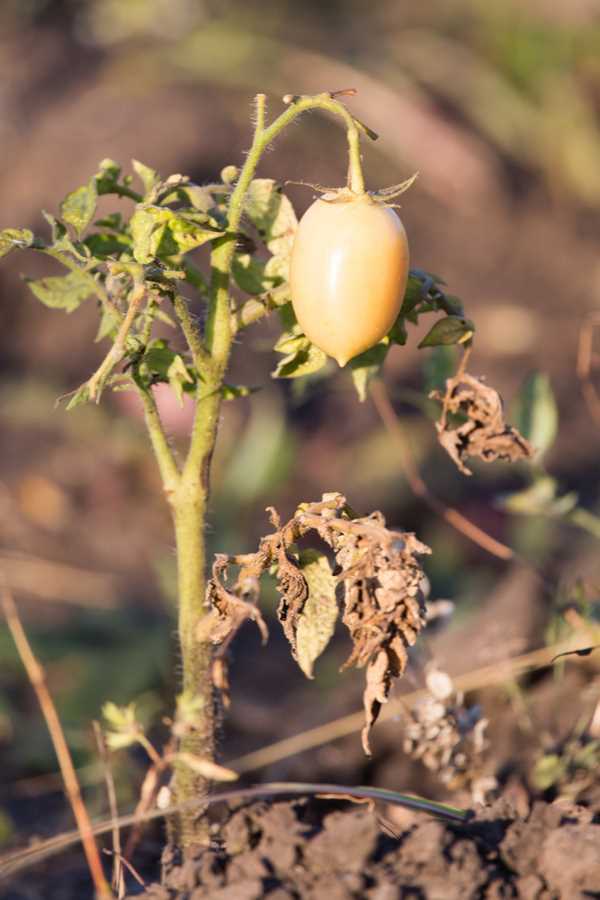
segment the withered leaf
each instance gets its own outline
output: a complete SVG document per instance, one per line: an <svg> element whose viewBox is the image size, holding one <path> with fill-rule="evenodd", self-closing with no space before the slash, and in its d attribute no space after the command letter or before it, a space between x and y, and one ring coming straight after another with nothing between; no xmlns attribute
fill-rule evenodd
<svg viewBox="0 0 600 900"><path fill-rule="evenodd" d="M301 553L299 562L308 587L308 596L298 620L296 631L296 649L298 664L308 678L313 678L313 664L327 646L334 632L338 613L338 606L336 598L336 580L333 575L326 555L316 550L309 549Z"/></svg>
<svg viewBox="0 0 600 900"><path fill-rule="evenodd" d="M439 441L463 474L472 475L464 462L467 457L478 457L487 462L501 460L513 462L533 457L534 448L516 429L505 422L501 397L496 390L486 385L480 379L460 370L454 377L447 379L445 394L435 390L428 395L442 403L442 414L436 425ZM457 424L451 417L461 416L462 421Z"/></svg>
<svg viewBox="0 0 600 900"><path fill-rule="evenodd" d="M247 568L240 571L237 582L232 592L226 589L222 581L226 576L231 559L223 554L216 554L212 570L212 577L207 584L207 603L211 608L210 616L200 620L196 637L201 641L207 638L214 644L228 643L243 623L247 620L254 621L259 629L264 643L268 638L268 630L260 611L255 602L258 596L258 576L262 571L254 575Z"/></svg>
<svg viewBox="0 0 600 900"><path fill-rule="evenodd" d="M265 626L254 604L259 576L274 567L281 596L278 615L295 657L306 674L311 677L315 660L326 646L333 632L337 615L336 586L342 584L344 610L343 621L350 633L353 648L344 668L353 665L366 668L364 749L369 754L369 732L382 704L387 701L393 679L404 673L408 658L407 648L414 644L425 621L425 606L421 588L423 573L417 557L431 551L412 534L389 530L380 511L361 518L350 508L345 497L338 493L328 493L318 502L301 504L291 519L283 525L277 512L272 508L268 509L274 531L261 539L258 553L241 556L216 556L206 597L219 621L211 625L210 638L228 644L239 625L248 617ZM334 578L324 552L314 550L298 554L295 544L313 532L332 549L339 572ZM237 564L240 570L235 587L226 589L227 566ZM244 590L244 584L255 585L249 592Z"/></svg>

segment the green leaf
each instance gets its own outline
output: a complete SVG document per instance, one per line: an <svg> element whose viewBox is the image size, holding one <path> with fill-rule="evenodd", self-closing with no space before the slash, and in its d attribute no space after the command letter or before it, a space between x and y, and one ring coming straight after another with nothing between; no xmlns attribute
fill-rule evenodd
<svg viewBox="0 0 600 900"><path fill-rule="evenodd" d="M423 370L424 376L424 391L426 397L433 391L436 390L444 392L447 379L451 377L456 371L458 360L458 352L456 346L439 346L433 349L431 353L424 356Z"/></svg>
<svg viewBox="0 0 600 900"><path fill-rule="evenodd" d="M100 259L104 259L124 253L131 253L132 245L131 239L127 235L116 233L106 233L96 232L85 238L84 242L94 256Z"/></svg>
<svg viewBox="0 0 600 900"><path fill-rule="evenodd" d="M280 361L272 374L273 378L296 378L313 373L321 369L327 362L327 357L325 353L314 345L309 343L308 347L303 347L288 354Z"/></svg>
<svg viewBox="0 0 600 900"><path fill-rule="evenodd" d="M145 195L150 194L159 183L160 179L156 171L137 160L133 159L132 162L132 167L144 185Z"/></svg>
<svg viewBox="0 0 600 900"><path fill-rule="evenodd" d="M139 736L143 731L136 717L135 704L132 703L125 707L120 707L111 701L103 704L102 713L110 729L106 735L107 745L113 750L123 749L137 742Z"/></svg>
<svg viewBox="0 0 600 900"><path fill-rule="evenodd" d="M69 273L65 276L51 276L35 281L26 278L26 282L36 297L45 305L51 308L59 308L64 309L69 313L73 311L94 292L91 276L75 271Z"/></svg>
<svg viewBox="0 0 600 900"><path fill-rule="evenodd" d="M276 352L284 354L294 353L299 350L308 349L309 342L305 335L300 330L298 325L291 331L286 331L282 333L273 348Z"/></svg>
<svg viewBox="0 0 600 900"><path fill-rule="evenodd" d="M0 231L0 258L6 255L12 250L17 248L21 249L30 247L34 240L34 235L29 229L21 229L7 228Z"/></svg>
<svg viewBox="0 0 600 900"><path fill-rule="evenodd" d="M474 324L468 319L458 316L449 315L435 323L428 333L417 346L420 348L444 345L449 345L463 343L471 338L474 332L475 328Z"/></svg>
<svg viewBox="0 0 600 900"><path fill-rule="evenodd" d="M155 258L157 249L163 234L165 225L170 215L170 210L154 207L146 208L142 207L135 210L130 220L130 229L133 241L133 252L135 260L139 263L146 264L150 262Z"/></svg>
<svg viewBox="0 0 600 900"><path fill-rule="evenodd" d="M107 337L113 337L115 336L119 326L119 319L110 310L103 307L102 310L99 326L94 341L97 343Z"/></svg>
<svg viewBox="0 0 600 900"><path fill-rule="evenodd" d="M526 489L504 496L497 504L507 511L512 513L530 515L540 515L556 517L567 515L577 506L578 496L574 491L560 496L557 495L558 485L555 478L541 474Z"/></svg>
<svg viewBox="0 0 600 900"><path fill-rule="evenodd" d="M408 278L407 285L401 309L401 316L406 316L417 306L419 302L425 298L427 292L423 280L418 277L411 272Z"/></svg>
<svg viewBox="0 0 600 900"><path fill-rule="evenodd" d="M316 660L326 648L334 632L339 610L336 598L336 580L333 575L326 555L314 549L301 551L299 563L308 586L308 597L298 619L296 634L296 650L298 664L308 678L313 678L313 667Z"/></svg>
<svg viewBox="0 0 600 900"><path fill-rule="evenodd" d="M182 213L178 214L172 213L171 217L168 223L168 227L172 237L180 253L185 253L203 245L207 242L223 235L224 231L216 230L211 228L203 227L195 222L192 217Z"/></svg>
<svg viewBox="0 0 600 900"><path fill-rule="evenodd" d="M406 343L408 335L406 328L406 319L401 315L399 315L389 332L388 335L390 342L397 345L404 346Z"/></svg>
<svg viewBox="0 0 600 900"><path fill-rule="evenodd" d="M78 406L86 404L90 401L90 397L88 385L84 384L70 395L70 399L66 406L66 411L70 411Z"/></svg>
<svg viewBox="0 0 600 900"><path fill-rule="evenodd" d="M269 258L265 266L265 275L272 279L272 285L283 284L289 281L290 257L290 253L283 255L274 255Z"/></svg>
<svg viewBox="0 0 600 900"><path fill-rule="evenodd" d="M273 179L256 179L252 181L245 200L245 214L256 228L265 242L268 249L275 256L289 257L297 227L297 218L290 200L283 194L280 186Z"/></svg>
<svg viewBox="0 0 600 900"><path fill-rule="evenodd" d="M535 459L539 460L548 451L555 441L558 429L559 414L556 402L549 377L545 373L534 372L525 381L514 404L512 412L512 420L520 432L530 441L537 452Z"/></svg>
<svg viewBox="0 0 600 900"><path fill-rule="evenodd" d="M352 359L349 364L353 382L359 398L360 402L364 402L367 396L367 389L370 382L379 372L384 362L390 347L389 338L385 338L384 340L373 347Z"/></svg>
<svg viewBox="0 0 600 900"><path fill-rule="evenodd" d="M141 363L151 375L153 381L162 381L170 384L180 404L183 402L183 394L194 382L194 378L187 367L181 355L172 350L165 339L155 339L147 348L142 358Z"/></svg>
<svg viewBox="0 0 600 900"><path fill-rule="evenodd" d="M249 254L235 254L232 266L232 274L238 286L245 292L252 295L261 294L265 292L273 286L275 279L267 277L264 261L258 260Z"/></svg>
<svg viewBox="0 0 600 900"><path fill-rule="evenodd" d="M147 264L158 256L165 258L178 252L185 253L223 234L223 232L197 225L193 218L165 207L153 206L146 206L137 208L130 221L130 228L133 240L134 257L139 263Z"/></svg>
<svg viewBox="0 0 600 900"><path fill-rule="evenodd" d="M89 182L67 195L60 207L62 219L73 227L79 238L92 220L95 213L97 201L97 192L96 179L92 178Z"/></svg>
<svg viewBox="0 0 600 900"><path fill-rule="evenodd" d="M182 357L177 353L167 371L167 379L180 405L183 406L183 397L184 391L194 384L194 378L188 370Z"/></svg>
<svg viewBox="0 0 600 900"><path fill-rule="evenodd" d="M567 765L565 761L557 754L549 754L542 756L536 763L532 775L532 780L535 786L540 790L546 790L559 782L566 773Z"/></svg>
<svg viewBox="0 0 600 900"><path fill-rule="evenodd" d="M101 161L99 165L99 170L95 176L96 188L98 195L100 195L114 192L116 186L121 172L121 168L117 162L107 158Z"/></svg>

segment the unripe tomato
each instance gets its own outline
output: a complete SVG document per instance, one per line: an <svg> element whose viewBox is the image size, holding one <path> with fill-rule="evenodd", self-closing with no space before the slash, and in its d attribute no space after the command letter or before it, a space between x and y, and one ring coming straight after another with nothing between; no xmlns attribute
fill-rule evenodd
<svg viewBox="0 0 600 900"><path fill-rule="evenodd" d="M402 222L393 209L378 202L367 194L357 195L341 192L338 199L317 199L302 217L297 230L291 257L290 282L292 303L299 324L310 341L344 366L351 358L375 345L387 334L399 314L407 283L409 260L407 238Z"/></svg>

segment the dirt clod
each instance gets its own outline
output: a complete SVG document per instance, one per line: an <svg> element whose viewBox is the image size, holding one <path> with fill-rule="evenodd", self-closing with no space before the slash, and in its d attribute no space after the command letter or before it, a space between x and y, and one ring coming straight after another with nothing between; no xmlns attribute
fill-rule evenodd
<svg viewBox="0 0 600 900"><path fill-rule="evenodd" d="M376 813L367 808L312 799L244 805L232 810L223 828L220 844L184 866L172 866L162 887L153 886L140 896L145 900L257 900L264 897L273 900L335 900L415 898L422 900L503 900L508 897L529 900L564 900L600 896L600 824L590 810L565 803L535 803L527 816L519 816L505 800L478 809L466 823L447 823L424 817L393 839L381 830Z"/></svg>

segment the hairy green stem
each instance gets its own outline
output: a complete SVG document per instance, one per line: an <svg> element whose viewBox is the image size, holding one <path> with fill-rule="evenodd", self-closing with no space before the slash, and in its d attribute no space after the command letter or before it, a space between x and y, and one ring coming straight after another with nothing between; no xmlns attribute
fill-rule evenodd
<svg viewBox="0 0 600 900"><path fill-rule="evenodd" d="M170 497L176 536L178 574L179 630L183 675L183 698L196 700L198 712L190 728L186 728L180 743L180 751L210 759L214 757L214 703L212 677L212 647L208 639L199 637L198 626L207 611L205 604L206 581L205 564L205 514L208 501L210 464L215 443L224 377L237 324L231 312L230 274L246 196L262 154L283 129L304 112L313 109L322 109L341 117L346 125L349 151L349 187L357 193L365 193L360 159L359 126L344 106L328 94L290 99L287 109L270 125L265 127L266 99L261 93L255 99L255 128L252 144L229 200L227 233L213 242L208 310L203 347L183 298L175 299L175 309L200 375L196 399L196 410L188 452L174 491ZM181 814L172 824L171 840L185 849L208 843L207 825L197 811ZM204 796L208 786L205 780L187 765L175 764L175 798L179 805ZM168 464L160 432L154 428L153 443L163 470Z"/></svg>
<svg viewBox="0 0 600 900"><path fill-rule="evenodd" d="M322 109L341 117L346 126L349 151L350 188L356 193L364 193L365 187L360 157L359 127L347 109L327 93L312 97L291 98L287 109L268 127L263 127L265 96L260 94L256 99L256 125L252 144L236 185L230 198L228 214L228 234L216 242L212 256L211 289L206 331L206 343L222 373L226 369L231 345L231 323L229 313L229 277L235 249L235 235L239 228L243 212L244 200L260 159L271 142L290 124L304 112L314 109Z"/></svg>

